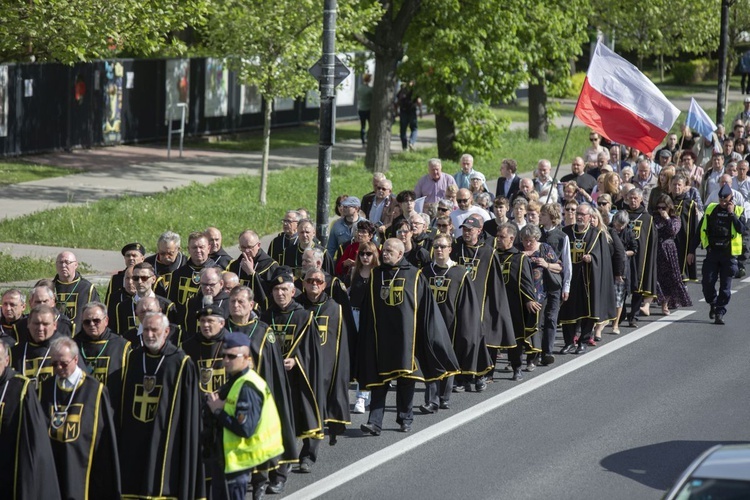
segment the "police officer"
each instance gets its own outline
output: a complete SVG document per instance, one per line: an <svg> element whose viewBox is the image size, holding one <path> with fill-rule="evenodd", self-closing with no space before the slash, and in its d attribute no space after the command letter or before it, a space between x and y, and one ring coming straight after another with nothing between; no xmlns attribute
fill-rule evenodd
<svg viewBox="0 0 750 500"><path fill-rule="evenodd" d="M703 263L702 278L703 295L710 306L709 316L718 325L725 325L723 317L726 312L726 307L731 297L731 290L732 278L737 272L737 257L742 251L742 237L745 227L742 217L744 209L734 203L732 190L729 185L723 185L719 191L719 202L709 204L701 221L698 233L701 246L706 249L707 254ZM695 261L695 251L699 242L695 239L691 244L691 250L687 257L688 265ZM715 289L716 280L720 280L718 296Z"/></svg>
<svg viewBox="0 0 750 500"><path fill-rule="evenodd" d="M250 355L250 341L248 336L236 331L225 335L223 354L223 363L228 376L227 382L219 391L208 395L207 403L222 432L217 435L217 446L222 450L221 457L212 475L212 491L214 499L244 500L249 477L253 468L281 454L283 450L280 419L274 400L265 382L253 369L253 361ZM266 484L253 484L253 500L262 499L265 494Z"/></svg>

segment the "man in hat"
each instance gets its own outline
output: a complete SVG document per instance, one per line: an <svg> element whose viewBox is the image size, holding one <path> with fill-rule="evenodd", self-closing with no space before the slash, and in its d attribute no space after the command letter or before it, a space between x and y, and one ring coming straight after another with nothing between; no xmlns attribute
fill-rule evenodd
<svg viewBox="0 0 750 500"><path fill-rule="evenodd" d="M219 390L208 395L206 403L211 412L212 424L220 431L215 434L214 448L219 451L212 473L212 499L244 500L250 475L254 468L282 454L284 450L280 420L273 396L266 383L254 370L254 363L250 351L250 339L241 332L226 333L221 354L228 376L227 382ZM263 499L265 493L265 484L254 481L257 475L253 473L253 500Z"/></svg>
<svg viewBox="0 0 750 500"><path fill-rule="evenodd" d="M50 352L55 375L42 383L40 397L43 410L48 418L47 428L55 461L58 483L63 498L120 498L121 493L120 472L116 434L109 394L104 385L78 367L79 349L73 339L62 337L51 343ZM105 307L100 303L103 312Z"/></svg>
<svg viewBox="0 0 750 500"><path fill-rule="evenodd" d="M123 496L134 498L165 497L189 500L206 498L204 468L200 460L200 404L197 372L194 364L186 354L168 341L170 330L168 317L160 313L147 313L143 321L142 345L129 352L123 386L122 406L119 417L119 451L123 490Z"/></svg>
<svg viewBox="0 0 750 500"><path fill-rule="evenodd" d="M195 317L199 325L199 331L182 343L182 348L197 366L199 374L199 388L202 393L213 393L226 383L226 375L222 361L221 352L224 347L224 338L228 332L225 327L227 315L226 310L213 305L209 305L196 312Z"/></svg>
<svg viewBox="0 0 750 500"><path fill-rule="evenodd" d="M61 498L58 482L50 479L54 477L55 465L47 429L47 420L33 386L29 380L10 367L10 349L6 343L0 342L0 385L3 395L0 407L2 411L0 430L0 467L0 485L2 485L4 498L15 500L38 498L57 500ZM43 471L48 480L40 480L39 471Z"/></svg>
<svg viewBox="0 0 750 500"><path fill-rule="evenodd" d="M331 227L327 247L328 254L333 256L341 245L352 241L356 232L356 225L361 220L366 220L359 215L360 201L356 196L349 196L341 203L342 217L335 222Z"/></svg>
<svg viewBox="0 0 750 500"><path fill-rule="evenodd" d="M740 120L744 123L750 121L750 96L745 97L743 102L744 106L743 110L734 117L734 121ZM742 82L746 81L747 77L750 72L750 51L747 51L742 58L743 61L747 59L748 63L747 67L747 71L743 71ZM746 90L744 83L743 84L743 89L742 93L750 93L750 90Z"/></svg>
<svg viewBox="0 0 750 500"><path fill-rule="evenodd" d="M77 270L78 266L77 258L72 252L64 251L59 254L56 259L56 266L57 274L54 279L54 284L57 300L62 312L71 319L73 325L72 332L74 336L80 329L81 312L84 305L93 301L99 301L99 295L92 283L81 276Z"/></svg>
<svg viewBox="0 0 750 500"><path fill-rule="evenodd" d="M714 320L715 325L725 325L724 316L726 312L726 308L731 298L731 289L732 279L737 272L737 257L742 253L742 235L745 230L744 215L743 207L735 203L732 188L726 184L720 188L718 194L720 200L716 203L711 203L706 206L704 215L699 225L698 238L694 238L691 246L691 250L687 257L688 263L695 262L695 250L699 243L706 251L706 256L703 262L702 273L702 286L705 299L710 306L709 318ZM718 295L715 288L718 279L719 289Z"/></svg>
<svg viewBox="0 0 750 500"><path fill-rule="evenodd" d="M109 315L113 317L117 305L131 295L123 290L123 281L125 270L129 267L144 261L146 251L143 245L137 242L126 244L121 250L121 254L123 255L125 263L125 269L117 272L110 280L105 296L104 302L107 306Z"/></svg>

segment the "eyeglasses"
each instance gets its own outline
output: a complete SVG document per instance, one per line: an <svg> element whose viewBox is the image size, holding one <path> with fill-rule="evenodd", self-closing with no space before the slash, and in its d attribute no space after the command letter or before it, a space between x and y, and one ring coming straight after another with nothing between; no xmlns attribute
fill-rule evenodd
<svg viewBox="0 0 750 500"><path fill-rule="evenodd" d="M132 276L132 280L134 281L138 281L145 282L151 279L153 277L150 275L148 276Z"/></svg>
<svg viewBox="0 0 750 500"><path fill-rule="evenodd" d="M359 252L358 256L359 255L361 257L366 256L364 257L369 257L373 256L373 252Z"/></svg>
<svg viewBox="0 0 750 500"><path fill-rule="evenodd" d="M52 360L51 364L54 367L65 369L74 361L74 357L69 360L65 361L58 361Z"/></svg>
<svg viewBox="0 0 750 500"><path fill-rule="evenodd" d="M448 245L433 245L433 248L436 249L446 249L451 247Z"/></svg>
<svg viewBox="0 0 750 500"><path fill-rule="evenodd" d="M597 137L590 137L591 138L588 140L592 141L596 141L600 139Z"/></svg>
<svg viewBox="0 0 750 500"><path fill-rule="evenodd" d="M241 357L243 358L246 356L243 354L222 353L222 358L225 358L230 360L234 360Z"/></svg>
<svg viewBox="0 0 750 500"><path fill-rule="evenodd" d="M290 225L299 222L295 220L292 220L284 219L280 221L284 224L286 224Z"/></svg>
<svg viewBox="0 0 750 500"><path fill-rule="evenodd" d="M565 211L568 212L574 212L577 210L574 208L566 208Z"/></svg>
<svg viewBox="0 0 750 500"><path fill-rule="evenodd" d="M598 203L597 201L598 206L604 206L609 204L611 202L605 201L599 201Z"/></svg>
<svg viewBox="0 0 750 500"><path fill-rule="evenodd" d="M449 209L445 207L438 207L437 211L449 211Z"/></svg>
<svg viewBox="0 0 750 500"><path fill-rule="evenodd" d="M400 235L407 234L412 231L406 229L401 229L396 232L396 234Z"/></svg>
<svg viewBox="0 0 750 500"><path fill-rule="evenodd" d="M72 260L61 260L56 263L67 266L77 262L78 261Z"/></svg>
<svg viewBox="0 0 750 500"><path fill-rule="evenodd" d="M390 188L384 187L377 187L376 189L379 191L386 191Z"/></svg>
<svg viewBox="0 0 750 500"><path fill-rule="evenodd" d="M87 326L95 325L99 325L103 320L103 318L93 318L91 319L85 319L83 320L83 324Z"/></svg>
<svg viewBox="0 0 750 500"><path fill-rule="evenodd" d="M209 287L213 287L218 285L221 283L219 282L215 282L211 283L200 283L201 286Z"/></svg>
<svg viewBox="0 0 750 500"><path fill-rule="evenodd" d="M468 199L457 199L457 203L466 203L470 200Z"/></svg>
<svg viewBox="0 0 750 500"><path fill-rule="evenodd" d="M312 285L315 284L320 285L324 283L325 283L325 281L321 279L309 278L304 280L306 281L305 282Z"/></svg>

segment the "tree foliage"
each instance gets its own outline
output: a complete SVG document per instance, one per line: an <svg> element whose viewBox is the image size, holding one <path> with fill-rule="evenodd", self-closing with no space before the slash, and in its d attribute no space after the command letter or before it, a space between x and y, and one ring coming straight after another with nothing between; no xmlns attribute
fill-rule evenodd
<svg viewBox="0 0 750 500"><path fill-rule="evenodd" d="M0 3L0 60L5 61L55 61L69 64L93 59L113 57L122 53L138 56L148 56L163 51L178 53L184 51L185 46L174 33L191 25L197 25L202 22L208 0L119 0L115 2L110 0L6 0Z"/></svg>

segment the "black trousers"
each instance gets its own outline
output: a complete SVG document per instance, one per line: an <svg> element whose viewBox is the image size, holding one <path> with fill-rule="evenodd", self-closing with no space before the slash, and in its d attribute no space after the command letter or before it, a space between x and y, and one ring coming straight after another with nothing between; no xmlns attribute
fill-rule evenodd
<svg viewBox="0 0 750 500"><path fill-rule="evenodd" d="M591 337L595 323L593 319L588 318L580 320L576 323L564 324L562 326L564 340L565 346L570 345L575 343L574 340L577 325L580 324L581 332L578 341L579 345L584 343Z"/></svg>
<svg viewBox="0 0 750 500"><path fill-rule="evenodd" d="M414 415L413 412L413 402L415 390L415 380L401 377L397 379L396 394L397 417L396 421L399 425L404 424L412 424ZM384 415L386 399L389 388L389 383L371 389L370 414L367 422L378 430L382 430L382 424Z"/></svg>
<svg viewBox="0 0 750 500"><path fill-rule="evenodd" d="M736 257L730 256L725 252L712 251L709 249L703 262L702 275L702 286L704 297L707 303L713 306L716 313L722 315L726 314L726 308L731 298L731 291L732 279L737 272L737 261ZM718 280L719 286L718 295L715 287Z"/></svg>

